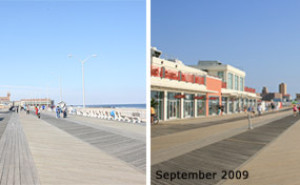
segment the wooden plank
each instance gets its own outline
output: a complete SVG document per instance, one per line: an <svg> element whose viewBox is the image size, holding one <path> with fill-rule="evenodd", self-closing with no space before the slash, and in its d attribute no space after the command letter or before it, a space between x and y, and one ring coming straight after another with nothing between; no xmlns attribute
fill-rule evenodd
<svg viewBox="0 0 300 185"><path fill-rule="evenodd" d="M28 184L33 185L40 184L38 178L37 173L26 139L25 135L22 128L17 114L13 112L8 122L5 130L0 140L0 149L1 153L0 160L0 175L1 173L0 185L14 184L17 185Z"/></svg>

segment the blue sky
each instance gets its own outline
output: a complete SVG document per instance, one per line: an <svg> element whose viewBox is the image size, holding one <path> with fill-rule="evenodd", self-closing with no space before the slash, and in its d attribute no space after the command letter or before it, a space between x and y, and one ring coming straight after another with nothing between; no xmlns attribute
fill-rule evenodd
<svg viewBox="0 0 300 185"><path fill-rule="evenodd" d="M7 91L11 92L13 101L22 98L49 97L59 102L59 80L61 75L63 100L70 104L82 104L82 81L81 64L78 59L83 59L93 54L97 54L97 58L92 58L85 63L85 84L86 104L102 104L145 103L146 75L146 57L145 53L146 47L146 4L144 0L128 1L118 1L11 1L0 1L0 62L1 66L0 81L0 96L5 96ZM68 54L72 54L74 58L68 58Z"/></svg>
<svg viewBox="0 0 300 185"><path fill-rule="evenodd" d="M296 92L300 92L299 79L298 77L300 68L300 1L294 0L285 1L281 0L228 0L224 1L218 0L152 0L151 3L151 45L156 47L169 57L175 57L187 64L196 64L198 60L218 60L226 64L232 65L244 70L246 73L246 86L255 87L260 93L263 86L267 86L269 91L278 92L278 85L282 82L287 83L287 90L294 98Z"/></svg>

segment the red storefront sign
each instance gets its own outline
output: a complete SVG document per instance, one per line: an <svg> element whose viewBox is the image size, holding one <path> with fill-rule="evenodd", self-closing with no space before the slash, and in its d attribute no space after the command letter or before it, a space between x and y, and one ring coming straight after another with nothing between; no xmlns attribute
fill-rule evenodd
<svg viewBox="0 0 300 185"><path fill-rule="evenodd" d="M177 99L184 98L185 98L185 95L182 95L178 94L180 95L175 95L174 98L179 98Z"/></svg>
<svg viewBox="0 0 300 185"><path fill-rule="evenodd" d="M205 98L205 96L195 96L194 99L200 100L204 100Z"/></svg>
<svg viewBox="0 0 300 185"><path fill-rule="evenodd" d="M166 78L174 80L178 80L178 77L176 72L174 71L169 70L165 70L165 78Z"/></svg>
<svg viewBox="0 0 300 185"><path fill-rule="evenodd" d="M154 76L159 77L160 76L159 69L158 67L153 67L152 65L151 70L151 76Z"/></svg>

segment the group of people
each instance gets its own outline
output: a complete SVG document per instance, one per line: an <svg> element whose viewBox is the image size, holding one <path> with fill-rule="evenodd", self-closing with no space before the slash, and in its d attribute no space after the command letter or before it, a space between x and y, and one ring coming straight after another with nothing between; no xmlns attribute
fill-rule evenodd
<svg viewBox="0 0 300 185"><path fill-rule="evenodd" d="M66 107L60 108L62 107L58 106L56 108L56 117L58 118L62 117L59 115L63 114L63 118L66 118L67 116L67 108Z"/></svg>

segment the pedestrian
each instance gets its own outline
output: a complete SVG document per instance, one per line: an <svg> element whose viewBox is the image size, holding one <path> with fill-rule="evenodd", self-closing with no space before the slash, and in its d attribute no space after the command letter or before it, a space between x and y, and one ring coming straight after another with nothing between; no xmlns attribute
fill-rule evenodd
<svg viewBox="0 0 300 185"><path fill-rule="evenodd" d="M38 115L38 109L36 105L35 108L35 114Z"/></svg>
<svg viewBox="0 0 300 185"><path fill-rule="evenodd" d="M41 107L40 106L37 108L38 112L37 115L40 120Z"/></svg>
<svg viewBox="0 0 300 185"><path fill-rule="evenodd" d="M60 107L58 105L56 108L56 112L57 118L60 118Z"/></svg>
<svg viewBox="0 0 300 185"><path fill-rule="evenodd" d="M272 101L271 106L272 112L275 108L275 105Z"/></svg>
<svg viewBox="0 0 300 185"><path fill-rule="evenodd" d="M63 118L66 118L67 116L67 107L65 107L67 106L63 107Z"/></svg>
<svg viewBox="0 0 300 185"><path fill-rule="evenodd" d="M261 116L262 110L262 105L260 104L259 103L257 108L258 114L258 116Z"/></svg>
<svg viewBox="0 0 300 185"><path fill-rule="evenodd" d="M217 115L221 115L221 107L222 106L218 105L217 106L218 111L217 109Z"/></svg>
<svg viewBox="0 0 300 185"><path fill-rule="evenodd" d="M295 118L297 115L297 107L294 103L293 108L293 114Z"/></svg>
<svg viewBox="0 0 300 185"><path fill-rule="evenodd" d="M298 113L300 116L300 105L298 105Z"/></svg>
<svg viewBox="0 0 300 185"><path fill-rule="evenodd" d="M224 109L224 105L221 105L221 117L223 115Z"/></svg>
<svg viewBox="0 0 300 185"><path fill-rule="evenodd" d="M18 105L16 108L16 112L18 113L19 109Z"/></svg>

